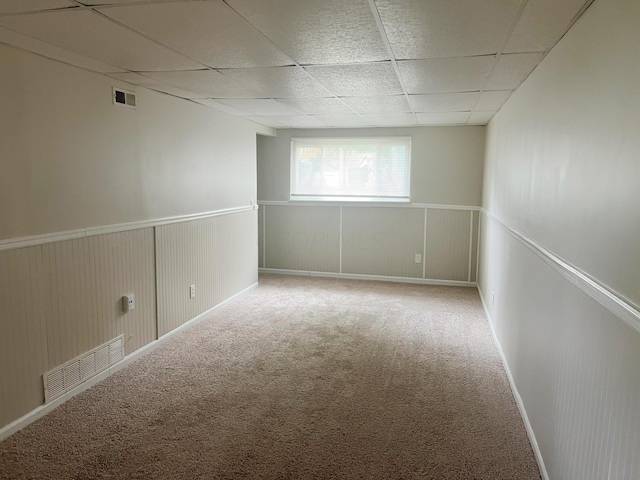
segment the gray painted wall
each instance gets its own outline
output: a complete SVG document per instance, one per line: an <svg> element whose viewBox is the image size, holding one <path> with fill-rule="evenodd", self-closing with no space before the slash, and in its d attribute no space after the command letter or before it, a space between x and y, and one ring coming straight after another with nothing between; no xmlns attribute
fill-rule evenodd
<svg viewBox="0 0 640 480"><path fill-rule="evenodd" d="M256 124L188 101L162 94L30 54L15 48L0 45L1 78L0 153L2 173L0 177L0 240L9 238L97 226L204 212L246 205L256 198ZM115 107L112 102L112 85L138 92L138 109Z"/></svg>
<svg viewBox="0 0 640 480"><path fill-rule="evenodd" d="M276 137L258 137L258 199L262 201L288 201L290 190L290 145L292 137L338 137L393 136L410 136L412 140L411 179L411 199L412 203L479 206L481 201L482 177L485 140L485 126L459 126L457 127L430 127L362 129L278 130Z"/></svg>
<svg viewBox="0 0 640 480"><path fill-rule="evenodd" d="M640 479L640 319L636 306L640 304L640 131L640 2L625 0L596 0L489 124L488 132L483 205L488 214L482 216L479 285L551 479Z"/></svg>
<svg viewBox="0 0 640 480"><path fill-rule="evenodd" d="M0 440L9 429L2 428L44 403L42 374L122 334L129 355L169 331L257 282L257 214L249 208L237 213L160 226L139 226L127 231L110 228L106 234L77 235L86 228L188 215L247 205L256 198L256 130L265 131L257 125L187 101L139 88L0 44L0 293ZM137 111L112 105L112 85L138 91ZM125 314L121 307L121 296L135 294L137 309ZM198 294L192 300L187 292L190 284L196 284ZM29 235L29 246L20 243Z"/></svg>
<svg viewBox="0 0 640 480"><path fill-rule="evenodd" d="M260 265L265 268L451 281L474 282L477 250L477 213L471 213L480 204L483 166L485 127L429 127L374 129L279 130L276 137L258 137L258 199L262 202L260 218ZM289 203L290 155L291 137L358 137L363 136L412 136L411 181L411 205L299 202ZM419 263L414 262L416 253L422 256Z"/></svg>

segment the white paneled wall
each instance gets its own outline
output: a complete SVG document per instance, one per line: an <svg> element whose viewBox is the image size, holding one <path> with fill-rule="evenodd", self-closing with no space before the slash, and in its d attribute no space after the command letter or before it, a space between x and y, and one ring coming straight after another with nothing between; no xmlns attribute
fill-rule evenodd
<svg viewBox="0 0 640 480"><path fill-rule="evenodd" d="M266 228L263 240L267 247L265 259L269 268L311 271L336 272L339 268L340 228L340 207L319 207L311 208L295 206L272 205L268 209L261 207Z"/></svg>
<svg viewBox="0 0 640 480"><path fill-rule="evenodd" d="M473 251L473 211L448 210L440 209L429 209L427 213L426 246L426 278L434 278L461 281L471 281L471 273L473 265L472 257Z"/></svg>
<svg viewBox="0 0 640 480"><path fill-rule="evenodd" d="M323 205L315 204L303 205L284 202L261 202L259 241L261 251L260 266L268 271L323 272L327 274L358 275L456 283L475 284L478 214L477 208L416 205L383 206ZM422 256L416 263L415 254Z"/></svg>
<svg viewBox="0 0 640 480"><path fill-rule="evenodd" d="M640 295L640 158L640 115L638 89L640 82L640 2L625 0L595 0L489 123L486 145L479 285L487 308L550 479L583 480L637 480L640 476Z"/></svg>
<svg viewBox="0 0 640 480"><path fill-rule="evenodd" d="M0 252L0 311L2 332L0 336L0 383L2 387L0 415L0 427L33 409L43 402L42 374L47 371L123 333L126 353L130 353L156 339L155 304L155 278L153 240L153 228L145 228L131 231L81 238ZM136 309L124 315L121 306L121 296L134 292L136 299Z"/></svg>
<svg viewBox="0 0 640 480"><path fill-rule="evenodd" d="M256 283L258 255L257 240L257 212L249 207L189 221L182 219L145 228L123 227L123 231L101 234L94 232L89 236L82 230L18 240L13 248L8 242L0 243L0 439L3 434L2 428L44 403L42 374L120 335L124 335L125 353L130 354ZM135 294L135 309L126 313L122 310L122 296ZM196 298L190 299L188 287L196 284ZM62 241L53 241L57 235L78 236ZM23 247L24 242L34 246Z"/></svg>
<svg viewBox="0 0 640 480"><path fill-rule="evenodd" d="M42 292L44 279L41 273L43 269L41 248L35 247L0 252L0 407L0 425L4 425L41 404L44 398L40 376L49 368L46 328L46 312Z"/></svg>
<svg viewBox="0 0 640 480"><path fill-rule="evenodd" d="M125 335L125 350L128 354L155 339L155 291L153 237L153 228L143 229L58 242L41 246L45 279L43 291L47 314L47 334L49 349L49 362L51 369L121 334ZM125 314L121 306L121 296L135 293L136 309Z"/></svg>
<svg viewBox="0 0 640 480"><path fill-rule="evenodd" d="M257 215L255 209L233 215L217 216L205 219L160 226L156 229L157 272L158 284L158 335L162 336L242 290L257 282L258 247L256 242L257 236ZM190 285L196 285L196 294L194 298L190 297Z"/></svg>
<svg viewBox="0 0 640 480"><path fill-rule="evenodd" d="M488 215L483 215L481 229L481 266L478 284L490 318L524 408L550 479L597 479L636 480L640 474L640 355L640 333L576 285L567 271L555 268L549 258L537 254Z"/></svg>
<svg viewBox="0 0 640 480"><path fill-rule="evenodd" d="M424 214L423 209L395 208L344 207L342 215L342 273L422 278L422 263L415 263L414 256L423 253Z"/></svg>

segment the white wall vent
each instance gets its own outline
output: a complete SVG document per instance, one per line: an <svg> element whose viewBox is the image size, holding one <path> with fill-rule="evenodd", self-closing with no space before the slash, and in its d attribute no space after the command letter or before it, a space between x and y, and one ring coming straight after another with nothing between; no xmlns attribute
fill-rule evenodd
<svg viewBox="0 0 640 480"><path fill-rule="evenodd" d="M134 92L127 91L120 88L113 87L113 101L114 105L123 106L130 108L137 108L137 98Z"/></svg>
<svg viewBox="0 0 640 480"><path fill-rule="evenodd" d="M46 404L62 395L78 385L95 376L102 371L118 362L124 358L124 345L123 334L112 340L63 364L49 371L44 373L43 377L45 400Z"/></svg>

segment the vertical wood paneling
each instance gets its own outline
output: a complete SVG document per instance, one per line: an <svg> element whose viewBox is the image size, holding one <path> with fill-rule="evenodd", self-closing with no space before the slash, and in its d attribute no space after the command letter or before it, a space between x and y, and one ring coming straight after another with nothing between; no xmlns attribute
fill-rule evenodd
<svg viewBox="0 0 640 480"><path fill-rule="evenodd" d="M467 281L469 273L469 259L470 217L469 211L459 210L429 209L427 219L428 223L426 245L426 278L444 280Z"/></svg>
<svg viewBox="0 0 640 480"><path fill-rule="evenodd" d="M425 220L425 209L396 207L344 207L269 205L267 215L263 207L259 222L260 267L277 269L410 277L441 280L476 281L478 251L479 213L467 210L427 209L430 217ZM416 253L423 254L422 264L415 264L414 257ZM261 253L266 238L266 256Z"/></svg>
<svg viewBox="0 0 640 480"><path fill-rule="evenodd" d="M414 255L423 253L424 214L422 209L404 208L385 208L343 207L342 258L342 272L347 273L396 276L421 278L422 274L422 263L415 264Z"/></svg>
<svg viewBox="0 0 640 480"><path fill-rule="evenodd" d="M640 479L640 368L640 334L597 302L486 216L482 216L482 230L480 286L496 332L536 437L550 478L598 480L607 478L625 480ZM491 292L495 292L495 305L491 301Z"/></svg>
<svg viewBox="0 0 640 480"><path fill-rule="evenodd" d="M125 353L130 353L153 340L155 336L155 304L153 230L149 228L42 245L44 282L43 295L47 313L47 328L49 369L59 365L121 334L125 334ZM135 295L136 309L125 314L122 310L121 297L131 293Z"/></svg>
<svg viewBox="0 0 640 480"><path fill-rule="evenodd" d="M264 218L265 214L266 206L260 206L258 213L258 261L259 267L265 268L264 255Z"/></svg>
<svg viewBox="0 0 640 480"><path fill-rule="evenodd" d="M158 272L158 335L162 336L242 290L257 282L258 249L257 212L253 211L161 226L156 228L156 249ZM190 298L189 287L196 284L196 298Z"/></svg>
<svg viewBox="0 0 640 480"><path fill-rule="evenodd" d="M471 281L476 283L477 274L478 252L479 226L480 212L475 211L472 212L473 218L473 224L472 247L471 266Z"/></svg>
<svg viewBox="0 0 640 480"><path fill-rule="evenodd" d="M43 400L41 376L48 366L45 320L45 306L39 293L42 288L41 272L43 267L40 246L0 252L0 426L6 424L41 404Z"/></svg>
<svg viewBox="0 0 640 480"><path fill-rule="evenodd" d="M271 268L326 272L338 272L340 257L340 207L296 206L270 206L268 208L266 223L266 267Z"/></svg>

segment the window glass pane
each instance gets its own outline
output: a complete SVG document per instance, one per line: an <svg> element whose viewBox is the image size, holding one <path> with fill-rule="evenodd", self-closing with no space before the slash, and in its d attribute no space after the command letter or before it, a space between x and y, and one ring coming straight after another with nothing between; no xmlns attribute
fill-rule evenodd
<svg viewBox="0 0 640 480"><path fill-rule="evenodd" d="M383 138L337 139L292 139L291 180L291 199L332 200L346 199L365 200L403 200L408 201L410 180L410 137L387 137Z"/></svg>

